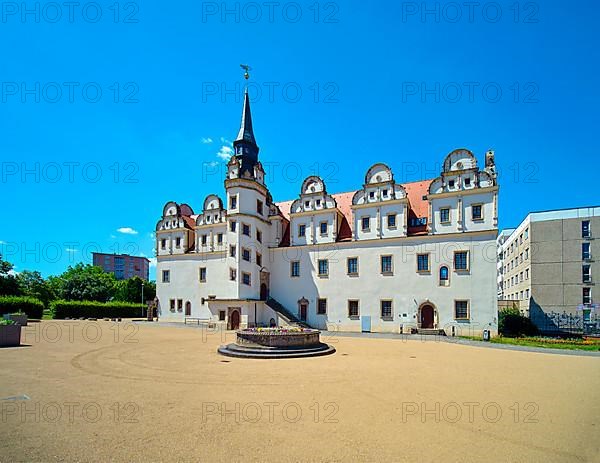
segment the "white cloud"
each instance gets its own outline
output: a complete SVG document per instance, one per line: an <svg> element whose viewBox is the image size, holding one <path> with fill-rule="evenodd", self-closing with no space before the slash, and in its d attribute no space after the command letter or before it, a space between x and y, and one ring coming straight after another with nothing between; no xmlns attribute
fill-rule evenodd
<svg viewBox="0 0 600 463"><path fill-rule="evenodd" d="M218 157L223 160L229 160L233 154L233 150L230 146L223 145L217 154Z"/></svg>
<svg viewBox="0 0 600 463"><path fill-rule="evenodd" d="M123 234L137 235L138 233L139 232L130 227L122 227L116 230L116 231Z"/></svg>
<svg viewBox="0 0 600 463"><path fill-rule="evenodd" d="M232 145L232 142L223 137L220 137L220 140L222 144L231 145Z"/></svg>
<svg viewBox="0 0 600 463"><path fill-rule="evenodd" d="M209 137L202 137L201 140L202 144L209 144L213 143L213 140Z"/></svg>

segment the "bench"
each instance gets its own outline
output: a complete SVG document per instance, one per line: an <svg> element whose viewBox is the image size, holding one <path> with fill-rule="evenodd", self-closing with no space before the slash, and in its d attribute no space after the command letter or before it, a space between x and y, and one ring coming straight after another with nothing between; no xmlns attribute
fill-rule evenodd
<svg viewBox="0 0 600 463"><path fill-rule="evenodd" d="M194 323L195 321L198 326L201 324L210 326L214 324L211 319L207 319L191 317L185 317L184 320L184 324L188 325L188 321L193 321Z"/></svg>

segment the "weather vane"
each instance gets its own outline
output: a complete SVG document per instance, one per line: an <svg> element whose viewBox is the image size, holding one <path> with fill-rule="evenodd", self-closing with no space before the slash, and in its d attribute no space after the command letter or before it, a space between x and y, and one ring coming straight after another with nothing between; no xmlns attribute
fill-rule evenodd
<svg viewBox="0 0 600 463"><path fill-rule="evenodd" d="M245 71L244 73L244 77L247 81L248 80L250 76L249 73L252 69L249 65L244 64L240 64L240 67Z"/></svg>

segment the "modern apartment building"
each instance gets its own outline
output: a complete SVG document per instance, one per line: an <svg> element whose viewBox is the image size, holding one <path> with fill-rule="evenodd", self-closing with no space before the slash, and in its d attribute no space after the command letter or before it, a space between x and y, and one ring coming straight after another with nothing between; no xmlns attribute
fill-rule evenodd
<svg viewBox="0 0 600 463"><path fill-rule="evenodd" d="M600 253L600 242L594 238L600 235L600 206L569 209L530 213L521 224L506 237L501 233L499 238L498 285L499 299L518 301L523 313L528 315L541 330L546 332L561 331L564 326L574 326L592 322L597 318L599 305L594 303L595 280L593 275L600 276L600 263L593 258Z"/></svg>
<svg viewBox="0 0 600 463"><path fill-rule="evenodd" d="M134 256L123 254L117 254L93 253L93 265L103 268L106 272L113 273L118 280L127 279L137 276L145 280L149 280L149 266L150 260L144 257Z"/></svg>

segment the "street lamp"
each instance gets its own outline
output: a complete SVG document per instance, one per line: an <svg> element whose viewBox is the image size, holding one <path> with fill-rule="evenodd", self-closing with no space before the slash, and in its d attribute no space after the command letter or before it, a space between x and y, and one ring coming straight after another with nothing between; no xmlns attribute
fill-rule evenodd
<svg viewBox="0 0 600 463"><path fill-rule="evenodd" d="M142 305L142 319L144 316L144 306L143 308L144 302L144 282L142 279L141 287Z"/></svg>

